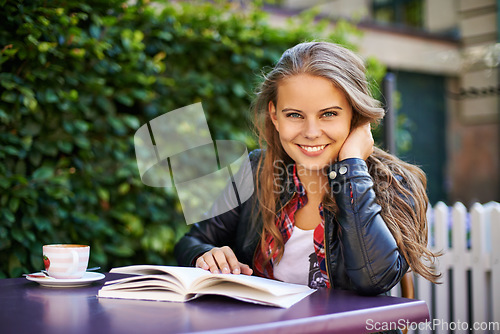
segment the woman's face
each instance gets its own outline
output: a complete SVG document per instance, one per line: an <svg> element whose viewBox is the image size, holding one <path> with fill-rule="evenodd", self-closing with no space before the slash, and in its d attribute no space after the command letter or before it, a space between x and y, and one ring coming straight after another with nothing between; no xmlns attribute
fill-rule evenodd
<svg viewBox="0 0 500 334"><path fill-rule="evenodd" d="M336 160L342 146L349 134L353 111L344 94L326 78L305 74L300 74L287 78L278 85L277 104L269 103L269 110L274 125L279 135L280 141L285 151L299 166L309 170L319 170L325 168Z"/></svg>

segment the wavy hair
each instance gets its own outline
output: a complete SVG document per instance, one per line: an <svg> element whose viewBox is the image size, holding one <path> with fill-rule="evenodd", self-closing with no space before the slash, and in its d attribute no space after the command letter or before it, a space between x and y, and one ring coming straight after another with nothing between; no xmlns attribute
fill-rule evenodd
<svg viewBox="0 0 500 334"><path fill-rule="evenodd" d="M325 42L308 42L299 44L285 51L273 69L266 75L256 94L256 98L253 103L254 123L259 139L260 147L265 147L266 151L261 157L258 165L256 186L259 215L263 222L260 245L263 254L268 254L265 248L267 236L271 235L275 241L273 253L278 251L278 262L284 253L284 241L276 224L277 212L283 204L279 202L279 186L273 176L279 175L275 161L281 161L287 165L294 163L281 146L278 134L272 122L268 108L270 100L276 105L278 86L285 79L298 74L306 74L326 78L342 91L352 107L353 113L351 129L366 122L377 123L384 117L384 111L379 102L371 96L365 74L365 68L362 60L351 51L336 44ZM366 160L370 175L373 179L377 202L382 208L381 214L395 239L399 249L413 271L432 282L436 282L440 275L435 273L431 266L437 256L427 248L427 222L426 213L428 202L426 191L426 176L420 168L405 162L378 148L374 148L374 152ZM338 210L331 194L327 192L322 201L325 208L334 212Z"/></svg>

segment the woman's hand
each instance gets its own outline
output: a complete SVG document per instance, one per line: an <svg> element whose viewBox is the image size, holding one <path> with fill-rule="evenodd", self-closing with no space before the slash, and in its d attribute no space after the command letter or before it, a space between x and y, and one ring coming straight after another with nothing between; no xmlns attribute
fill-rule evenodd
<svg viewBox="0 0 500 334"><path fill-rule="evenodd" d="M224 246L220 248L216 247L205 253L199 257L196 261L196 267L208 270L213 273L218 273L229 274L227 273L239 274L252 275L253 271L248 265L240 263L237 259L236 256L231 248L227 246Z"/></svg>
<svg viewBox="0 0 500 334"><path fill-rule="evenodd" d="M366 160L373 152L374 140L371 131L370 123L366 123L357 127L352 130L341 148L339 153L338 160L341 161L350 158L360 158Z"/></svg>

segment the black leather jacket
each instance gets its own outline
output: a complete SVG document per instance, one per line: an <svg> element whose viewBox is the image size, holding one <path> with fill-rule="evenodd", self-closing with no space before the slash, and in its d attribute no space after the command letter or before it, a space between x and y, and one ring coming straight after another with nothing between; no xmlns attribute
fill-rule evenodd
<svg viewBox="0 0 500 334"><path fill-rule="evenodd" d="M339 208L338 215L324 209L325 229L325 244L327 268L331 288L353 290L363 294L375 295L385 293L398 283L409 267L406 261L398 249L396 242L381 215L381 207L376 203L372 180L364 160L360 159L347 159L330 166L328 171L330 187ZM259 242L259 234L263 223L252 224L254 212L253 205L256 196L255 191L251 198L236 208L216 217L194 224L189 232L176 243L174 252L179 265L192 266L198 256L214 247L230 246L240 262L253 266L253 258ZM293 197L295 184L288 173L287 185L280 198L284 206ZM249 154L254 175L261 151L256 149Z"/></svg>

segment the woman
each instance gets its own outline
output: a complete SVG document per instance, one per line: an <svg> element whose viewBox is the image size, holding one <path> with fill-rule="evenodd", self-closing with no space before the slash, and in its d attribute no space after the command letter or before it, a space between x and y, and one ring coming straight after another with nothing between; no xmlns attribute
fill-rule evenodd
<svg viewBox="0 0 500 334"><path fill-rule="evenodd" d="M380 120L385 113L378 102L370 96L362 61L350 51L335 44L324 42L301 43L286 51L262 83L253 107L262 150L257 150L250 153L256 188L252 198L229 212L197 224L176 245L175 252L179 265L193 265L214 272L255 275L296 283L308 284L312 287L328 286L334 288L354 290L364 294L379 294L389 291L409 269L434 282L438 277L428 265L436 256L426 248L427 244L425 174L419 169L375 147L369 125Z"/></svg>

